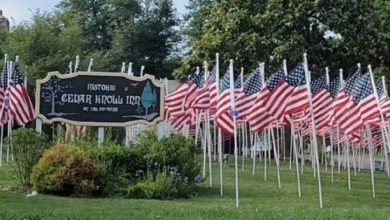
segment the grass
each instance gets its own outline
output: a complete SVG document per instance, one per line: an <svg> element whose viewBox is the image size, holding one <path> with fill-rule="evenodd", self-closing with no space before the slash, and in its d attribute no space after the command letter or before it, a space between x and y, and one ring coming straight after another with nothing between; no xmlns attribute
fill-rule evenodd
<svg viewBox="0 0 390 220"><path fill-rule="evenodd" d="M0 168L0 219L158 219L294 219L390 219L390 179L382 172L376 172L375 178L376 182L376 199L372 198L371 189L370 174L368 170L362 170L356 178L352 173L352 190L347 189L347 173L343 168L339 175L336 168L334 183L330 184L330 168L326 173L323 169L321 173L323 192L324 209L319 209L317 183L309 164L305 167L302 179L302 197L298 199L295 169L289 170L287 163L281 163L281 174L282 186L280 190L277 185L276 170L274 162L268 170L268 180L264 182L264 164L257 164L255 176L251 174L252 169L250 159L247 160L245 170L239 169L240 208L235 208L234 191L234 168L232 163L224 169L224 184L225 196L219 197L219 181L218 164L213 164L213 187L208 187L208 179L201 185L198 197L187 200L160 201L154 200L106 199L86 199L68 198L46 195L40 195L36 197L26 198L25 194L12 190L17 183L10 167L6 166Z"/></svg>

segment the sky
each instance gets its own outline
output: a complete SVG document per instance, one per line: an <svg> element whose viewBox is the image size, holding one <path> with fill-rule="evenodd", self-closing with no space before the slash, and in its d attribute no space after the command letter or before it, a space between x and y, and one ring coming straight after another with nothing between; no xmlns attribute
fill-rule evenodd
<svg viewBox="0 0 390 220"><path fill-rule="evenodd" d="M48 12L52 11L55 7L61 0L0 0L0 10L4 10L3 11L4 16L8 18L12 26L13 25L18 24L23 21L29 21L32 16L33 12L35 12L38 8L41 12L45 11L49 11ZM175 6L179 15L180 16L186 12L185 6L188 2L188 0L173 0Z"/></svg>

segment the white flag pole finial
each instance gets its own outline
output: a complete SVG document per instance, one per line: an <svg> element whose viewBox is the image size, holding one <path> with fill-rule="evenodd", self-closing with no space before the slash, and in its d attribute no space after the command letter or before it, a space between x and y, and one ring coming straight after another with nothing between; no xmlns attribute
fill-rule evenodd
<svg viewBox="0 0 390 220"><path fill-rule="evenodd" d="M196 75L199 75L200 73L200 67L198 65L196 68Z"/></svg>
<svg viewBox="0 0 390 220"><path fill-rule="evenodd" d="M260 70L262 85L266 84L265 83L265 63L263 62L261 63L260 64Z"/></svg>
<svg viewBox="0 0 390 220"><path fill-rule="evenodd" d="M15 63L19 63L19 55L16 55L15 59Z"/></svg>
<svg viewBox="0 0 390 220"><path fill-rule="evenodd" d="M88 65L88 70L86 71L91 72L92 71L93 63L93 58L90 58L89 67Z"/></svg>
<svg viewBox="0 0 390 220"><path fill-rule="evenodd" d="M69 64L69 68L70 72L68 73L73 73L73 64L71 61Z"/></svg>
<svg viewBox="0 0 390 220"><path fill-rule="evenodd" d="M124 62L122 62L121 73L125 73L126 65L126 63Z"/></svg>
<svg viewBox="0 0 390 220"><path fill-rule="evenodd" d="M133 63L131 62L129 62L128 70L128 74L132 76L133 75L132 68Z"/></svg>
<svg viewBox="0 0 390 220"><path fill-rule="evenodd" d="M361 69L361 63L357 63L358 70L359 69Z"/></svg>
<svg viewBox="0 0 390 220"><path fill-rule="evenodd" d="M244 80L244 67L241 67L240 77L241 83L241 88L243 88Z"/></svg>
<svg viewBox="0 0 390 220"><path fill-rule="evenodd" d="M79 65L80 60L80 56L78 55L76 55L76 57L73 70L74 70L74 73L77 69L78 64Z"/></svg>
<svg viewBox="0 0 390 220"><path fill-rule="evenodd" d="M287 61L285 58L283 61L283 68L285 76L289 75L288 74L287 65Z"/></svg>
<svg viewBox="0 0 390 220"><path fill-rule="evenodd" d="M4 54L4 65L7 65L8 54Z"/></svg>
<svg viewBox="0 0 390 220"><path fill-rule="evenodd" d="M385 76L383 76L381 77L382 81L383 91L386 96L388 96L388 94L385 80Z"/></svg>
<svg viewBox="0 0 390 220"><path fill-rule="evenodd" d="M204 61L204 72L205 70L204 75L204 76L205 81L208 76L208 62L206 61Z"/></svg>
<svg viewBox="0 0 390 220"><path fill-rule="evenodd" d="M328 67L325 68L326 74L326 82L328 86L330 82L329 69Z"/></svg>
<svg viewBox="0 0 390 220"><path fill-rule="evenodd" d="M341 88L344 87L343 71L343 70L344 69L340 69L339 71L340 85Z"/></svg>
<svg viewBox="0 0 390 220"><path fill-rule="evenodd" d="M145 66L144 65L142 66L141 67L140 77L143 77Z"/></svg>

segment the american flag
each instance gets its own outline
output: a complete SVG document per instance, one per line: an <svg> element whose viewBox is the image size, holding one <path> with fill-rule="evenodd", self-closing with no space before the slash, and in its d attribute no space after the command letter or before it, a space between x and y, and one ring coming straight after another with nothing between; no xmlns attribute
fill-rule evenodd
<svg viewBox="0 0 390 220"><path fill-rule="evenodd" d="M1 75L0 88L0 106L2 106L4 101L5 91L5 90L7 87L7 64L4 64ZM3 80L5 77L5 81Z"/></svg>
<svg viewBox="0 0 390 220"><path fill-rule="evenodd" d="M21 126L33 120L34 118L34 108L32 104L27 91L23 83L23 79L20 75L19 69L18 67L18 63L15 63L14 70L12 74L11 80L9 84L10 101L9 103L10 115L16 124Z"/></svg>
<svg viewBox="0 0 390 220"><path fill-rule="evenodd" d="M327 87L327 89L331 95L334 100L337 97L339 88L340 88L340 79L341 78L337 77L331 81Z"/></svg>
<svg viewBox="0 0 390 220"><path fill-rule="evenodd" d="M286 79L287 83L289 83L294 89L293 93L292 93L287 102L287 105L285 110L285 114L290 114L301 111L305 110L308 106L308 101L306 83L305 77L304 66L303 64L300 64L294 68L288 75Z"/></svg>
<svg viewBox="0 0 390 220"><path fill-rule="evenodd" d="M362 88L360 95L359 109L360 109L361 120L362 120L364 124L373 119L378 119L380 118L380 114L377 102L374 93L369 73L368 73L364 75L364 80Z"/></svg>
<svg viewBox="0 0 390 220"><path fill-rule="evenodd" d="M376 87L379 99L379 103L381 106L383 115L386 120L386 113L388 113L389 112L385 112L384 109L387 111L387 102L388 98L386 93L384 90L383 85L381 82L377 82L376 85ZM367 121L367 123L371 126L380 126L380 125L382 121L380 116L376 117L375 117Z"/></svg>
<svg viewBox="0 0 390 220"><path fill-rule="evenodd" d="M361 77L360 68L346 83L345 88L343 88L340 84L339 86L338 93L333 103L332 102L331 121L331 126L336 127L340 124L341 118L342 117L349 113L348 107L347 109L348 104L352 102L351 98L352 90L353 87L357 78Z"/></svg>
<svg viewBox="0 0 390 220"><path fill-rule="evenodd" d="M347 83L345 88L346 94L351 94L350 98L347 104L343 110L343 113L339 120L340 129L342 130L352 139L356 138L359 128L363 127L363 122L361 119L359 104L363 87L365 83L365 78L359 71L353 75Z"/></svg>
<svg viewBox="0 0 390 220"><path fill-rule="evenodd" d="M187 83L182 83L174 92L170 94L165 97L166 114L166 118L168 118L176 128L182 127L185 122L186 118L185 115L185 111L183 103L183 101L186 95L187 91L189 87Z"/></svg>
<svg viewBox="0 0 390 220"><path fill-rule="evenodd" d="M199 79L194 83L197 83L198 87L195 93L196 93L196 96L193 103L191 107L197 110L206 110L210 108L210 92L209 88L211 85L212 77L214 77L216 76L214 75L215 76L208 75L206 79L204 80ZM214 82L215 80L215 78L214 78Z"/></svg>
<svg viewBox="0 0 390 220"><path fill-rule="evenodd" d="M5 63L2 70L1 80L0 97L1 104L0 117L0 121L3 125L4 124L8 122L8 110L9 98L8 83L8 73L7 62L5 62Z"/></svg>
<svg viewBox="0 0 390 220"><path fill-rule="evenodd" d="M316 132L320 133L329 124L330 120L329 114L331 110L331 105L333 101L333 99L331 95L327 89L326 90L327 86L326 75L324 75L311 82L312 101L313 113L316 126Z"/></svg>
<svg viewBox="0 0 390 220"><path fill-rule="evenodd" d="M183 103L186 109L187 109L191 108L197 95L197 91L199 87L199 85L202 85L204 81L204 76L202 71L201 73L197 74L196 74L188 81L188 85L189 87L186 94L184 99L184 103Z"/></svg>
<svg viewBox="0 0 390 220"><path fill-rule="evenodd" d="M229 110L230 108L230 96L229 89L230 85L229 81L230 79L229 70L227 70L224 75L220 82L218 99L217 104L216 114L215 117L217 118L223 113Z"/></svg>
<svg viewBox="0 0 390 220"><path fill-rule="evenodd" d="M230 76L229 69L225 74L221 81L220 90L220 94L218 98L217 108L215 118L217 126L222 129L225 133L232 135L234 131L233 129L234 129L233 119L230 113L231 108L230 101ZM236 103L240 103L241 98L243 98L242 94L243 94L241 85L241 79L237 79L234 84L235 88L235 101Z"/></svg>
<svg viewBox="0 0 390 220"><path fill-rule="evenodd" d="M267 86L270 92L270 94L264 102L265 107L269 114L270 115L280 122L283 121L284 114L290 97L294 91L294 87L290 86L285 80L285 77L283 69L279 69L276 73L272 74L270 78L267 82Z"/></svg>
<svg viewBox="0 0 390 220"><path fill-rule="evenodd" d="M237 98L242 100L238 103L236 110L237 110L239 114L239 118L247 120L247 118L248 114L255 103L257 97L261 89L262 85L262 77L260 71L260 67L253 72L249 75L245 81L243 89L243 94L241 89L240 93L242 98Z"/></svg>
<svg viewBox="0 0 390 220"><path fill-rule="evenodd" d="M215 113L218 99L217 87L216 76L216 67L215 65L211 72L209 77L210 77L209 85L208 89L209 88L210 106L211 113L213 114Z"/></svg>
<svg viewBox="0 0 390 220"><path fill-rule="evenodd" d="M285 108L285 101L292 92L292 87L287 84L284 80L285 75L283 69L281 69L276 72L272 74L268 81L266 85L262 85L262 87L259 93L256 98L255 103L251 109L248 117L248 121L250 125L252 132L258 133L273 123L277 119L271 113L278 113L281 119L284 109L280 109L283 110L278 112L277 105L281 105L281 108ZM277 94L281 95L283 96L278 96Z"/></svg>

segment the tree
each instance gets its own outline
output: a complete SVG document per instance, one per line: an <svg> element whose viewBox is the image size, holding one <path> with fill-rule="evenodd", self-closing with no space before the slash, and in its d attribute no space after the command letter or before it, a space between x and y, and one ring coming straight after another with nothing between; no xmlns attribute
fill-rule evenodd
<svg viewBox="0 0 390 220"><path fill-rule="evenodd" d="M87 41L90 49L92 48L100 50L104 50L110 48L113 35L112 36L112 31L110 15L110 6L106 0L64 0L59 3L58 8L66 13L73 14L79 17L80 24L83 30L83 35Z"/></svg>
<svg viewBox="0 0 390 220"><path fill-rule="evenodd" d="M147 81L145 86L141 95L141 104L144 106L145 110L145 114L147 117L148 113L148 109L151 107L153 107L153 114L155 109L156 103L156 94L154 90L151 86L149 81Z"/></svg>
<svg viewBox="0 0 390 220"><path fill-rule="evenodd" d="M52 71L65 70L70 60L74 59L77 54L82 54L86 42L81 35L81 29L78 23L78 18L73 15L56 13L52 14L48 14L36 13L33 18L31 23L24 23L12 28L10 32L6 34L5 39L0 45L1 50L9 55L12 60L16 55L20 56L21 67L28 66L28 75L29 91L32 91L35 84L35 80L46 76L47 72Z"/></svg>
<svg viewBox="0 0 390 220"><path fill-rule="evenodd" d="M173 61L169 59L179 38L177 34L178 32L175 28L179 22L176 16L171 0L151 0L149 1L144 1L139 14L137 17L137 21L132 25L127 26L122 29L116 31L110 53L112 55L113 59L120 63L124 60L129 60L135 63L134 69L138 70L142 65L146 66L146 72L154 75L157 77L163 77L167 75L167 70L163 68L168 60Z"/></svg>
<svg viewBox="0 0 390 220"><path fill-rule="evenodd" d="M202 24L200 33L189 33L191 53L183 62L182 67L175 71L175 77L183 78L190 73L194 66L204 60L214 60L215 53L220 52L222 66L227 66L228 59L234 59L237 69L243 66L248 72L257 66L260 61L266 62L267 73L281 67L282 59L287 59L290 68L302 61L302 54L307 51L309 60L310 69L316 72L324 72L325 65L335 72L339 68L345 69L347 73L356 68L356 63L361 62L363 66L369 63L377 66L384 62L383 54L386 42L380 31L380 24L374 10L374 6L372 2L354 0L350 1L336 0L338 1L268 0L257 1L233 0L218 0L200 7L199 11L208 11L208 15ZM194 25L191 21L188 25Z"/></svg>
<svg viewBox="0 0 390 220"><path fill-rule="evenodd" d="M64 92L64 89L67 89L72 87L69 85L61 85L60 83L60 79L56 77L52 77L48 82L44 84L44 86L40 89L42 90L41 97L44 102L49 103L50 103L51 107L51 110L49 114L55 116L60 114L56 112L55 107L57 104L60 105L64 105L64 103L57 99L60 97L58 96L60 92Z"/></svg>

